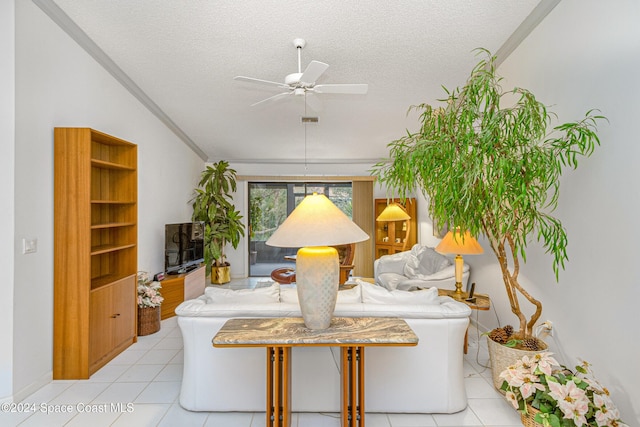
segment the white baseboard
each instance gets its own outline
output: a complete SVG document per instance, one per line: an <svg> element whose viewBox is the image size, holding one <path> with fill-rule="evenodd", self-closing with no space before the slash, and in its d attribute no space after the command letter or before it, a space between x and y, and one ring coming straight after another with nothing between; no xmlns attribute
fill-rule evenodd
<svg viewBox="0 0 640 427"><path fill-rule="evenodd" d="M11 399L6 402L4 398L2 403L16 402L20 402L46 385L52 382L52 371L49 371L33 382L20 390L16 392L11 396L5 399Z"/></svg>

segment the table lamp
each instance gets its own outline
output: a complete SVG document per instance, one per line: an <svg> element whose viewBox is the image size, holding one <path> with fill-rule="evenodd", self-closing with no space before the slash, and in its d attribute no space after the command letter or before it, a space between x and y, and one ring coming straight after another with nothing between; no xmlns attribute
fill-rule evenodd
<svg viewBox="0 0 640 427"><path fill-rule="evenodd" d="M455 254L455 285L456 289L453 297L461 301L466 296L462 289L463 268L464 264L462 255L480 254L483 253L483 249L474 237L467 231L461 234L459 230L452 231L448 231L440 243L436 246L435 250L442 254Z"/></svg>
<svg viewBox="0 0 640 427"><path fill-rule="evenodd" d="M267 245L278 247L299 247L296 258L296 284L299 302L305 325L310 329L325 329L329 327L335 306L339 281L339 259L337 250L329 246L360 242L366 240L370 237L325 196L314 193L313 195L306 196L266 242Z"/></svg>
<svg viewBox="0 0 640 427"><path fill-rule="evenodd" d="M406 227L404 242L402 249L402 251L406 251L406 246L409 239L408 238L410 230L410 221L411 217L399 203L395 202L388 204L385 208L376 219L376 221L381 222L386 222L405 221Z"/></svg>

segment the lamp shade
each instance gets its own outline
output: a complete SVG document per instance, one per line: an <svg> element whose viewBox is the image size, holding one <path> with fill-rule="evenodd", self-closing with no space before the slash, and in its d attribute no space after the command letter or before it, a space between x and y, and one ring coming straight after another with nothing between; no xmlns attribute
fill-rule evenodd
<svg viewBox="0 0 640 427"><path fill-rule="evenodd" d="M483 253L483 249L474 237L472 237L468 230L461 234L458 229L453 232L449 230L440 243L436 246L435 250L442 254L459 254L464 255L479 254Z"/></svg>
<svg viewBox="0 0 640 427"><path fill-rule="evenodd" d="M397 203L390 203L385 208L375 220L381 222L390 221L398 221L407 220L411 219L410 215Z"/></svg>
<svg viewBox="0 0 640 427"><path fill-rule="evenodd" d="M314 194L305 197L302 201L293 211L266 242L268 246L283 247L329 246L360 242L369 239L368 235L349 218L324 195Z"/></svg>

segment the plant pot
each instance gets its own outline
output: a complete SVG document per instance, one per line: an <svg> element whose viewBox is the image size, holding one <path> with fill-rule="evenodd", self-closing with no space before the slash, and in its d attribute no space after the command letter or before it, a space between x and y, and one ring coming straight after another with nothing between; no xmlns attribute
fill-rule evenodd
<svg viewBox="0 0 640 427"><path fill-rule="evenodd" d="M535 421L535 415L541 411L534 408L530 405L527 405L527 409L528 413L521 413L521 421L524 427L543 427L543 425Z"/></svg>
<svg viewBox="0 0 640 427"><path fill-rule="evenodd" d="M531 356L546 351L546 349L537 351L524 350L508 347L494 341L487 336L487 342L490 359L491 362L493 383L495 388L503 393L500 389L504 380L499 377L500 373L511 365L515 364L516 361L524 356Z"/></svg>
<svg viewBox="0 0 640 427"><path fill-rule="evenodd" d="M250 251L250 264L252 265L256 264L257 260L257 251Z"/></svg>
<svg viewBox="0 0 640 427"><path fill-rule="evenodd" d="M222 284L230 282L230 266L226 266L218 267L213 266L211 270L211 284Z"/></svg>
<svg viewBox="0 0 640 427"><path fill-rule="evenodd" d="M161 323L161 313L160 306L155 307L138 307L138 331L137 335L142 336L149 335L159 331Z"/></svg>

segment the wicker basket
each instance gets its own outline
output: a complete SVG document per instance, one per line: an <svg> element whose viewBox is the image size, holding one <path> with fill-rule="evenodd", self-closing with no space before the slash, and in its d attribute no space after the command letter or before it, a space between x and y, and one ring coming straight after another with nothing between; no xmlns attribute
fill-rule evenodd
<svg viewBox="0 0 640 427"><path fill-rule="evenodd" d="M543 425L539 423L534 420L536 414L540 412L539 410L529 405L527 405L527 407L528 413L521 413L521 421L524 427L543 427Z"/></svg>
<svg viewBox="0 0 640 427"><path fill-rule="evenodd" d="M493 383L495 388L503 393L500 389L504 380L499 377L500 373L518 360L524 356L532 356L547 350L535 351L522 350L508 347L497 343L487 336L487 343L491 362Z"/></svg>
<svg viewBox="0 0 640 427"><path fill-rule="evenodd" d="M152 334L160 330L160 325L161 315L160 306L155 307L138 307L138 336L142 336Z"/></svg>

